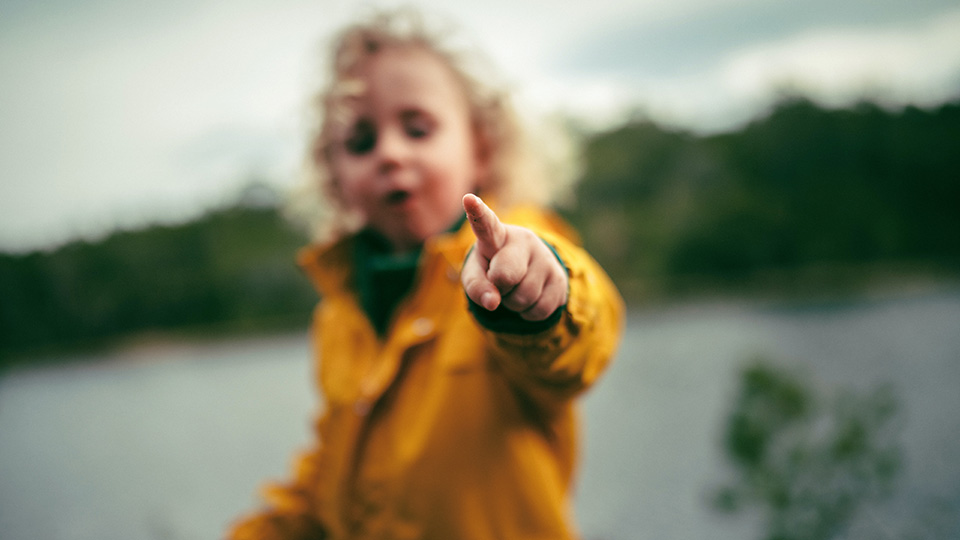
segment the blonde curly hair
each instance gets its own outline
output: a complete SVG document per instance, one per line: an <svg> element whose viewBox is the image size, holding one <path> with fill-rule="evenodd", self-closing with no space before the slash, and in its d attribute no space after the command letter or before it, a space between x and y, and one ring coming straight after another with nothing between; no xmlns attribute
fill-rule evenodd
<svg viewBox="0 0 960 540"><path fill-rule="evenodd" d="M375 12L369 19L347 26L334 39L327 83L313 99L311 125L301 184L287 205L287 216L306 225L315 241L326 242L354 232L363 225L359 217L343 205L337 193L332 163L332 147L339 122L344 122L344 102L364 89L355 75L364 62L383 51L404 48L420 49L434 55L448 68L464 92L474 133L487 161L487 175L482 181L483 196L493 199L501 210L520 204L551 205L569 201L573 181L579 173L577 156L569 134L556 126L540 126L541 151L535 152L528 133L530 129L522 123L505 91L496 85L485 83L496 79L477 53L469 54L447 44L452 31L430 30L419 12L408 8L392 11Z"/></svg>

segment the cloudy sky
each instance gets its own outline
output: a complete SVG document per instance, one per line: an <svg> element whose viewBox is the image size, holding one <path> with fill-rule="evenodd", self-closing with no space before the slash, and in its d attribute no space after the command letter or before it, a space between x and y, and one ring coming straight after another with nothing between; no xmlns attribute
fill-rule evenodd
<svg viewBox="0 0 960 540"><path fill-rule="evenodd" d="M305 102L317 82L320 51L333 31L370 8L395 2L354 2L343 0L171 0L144 4L116 0L0 0L0 250L21 251L50 246L77 236L94 238L117 226L126 227L190 217L224 200L254 177L286 189L294 183L303 139ZM522 108L536 115L564 111L599 129L637 110L660 122L702 132L729 129L760 113L785 88L798 89L828 105L844 105L865 95L893 106L906 103L929 106L960 96L960 7L955 0L605 0L558 2L554 0L487 0L470 3L421 0L414 4L459 24L462 39L486 53Z"/></svg>

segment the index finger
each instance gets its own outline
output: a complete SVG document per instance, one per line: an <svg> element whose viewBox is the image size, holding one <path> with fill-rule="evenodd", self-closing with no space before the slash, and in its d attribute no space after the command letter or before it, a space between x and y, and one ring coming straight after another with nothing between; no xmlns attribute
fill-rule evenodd
<svg viewBox="0 0 960 540"><path fill-rule="evenodd" d="M477 250L480 255L489 260L499 251L506 241L506 230L502 223L496 215L480 198L473 194L466 194L462 200L463 207L466 213L472 229L477 239Z"/></svg>

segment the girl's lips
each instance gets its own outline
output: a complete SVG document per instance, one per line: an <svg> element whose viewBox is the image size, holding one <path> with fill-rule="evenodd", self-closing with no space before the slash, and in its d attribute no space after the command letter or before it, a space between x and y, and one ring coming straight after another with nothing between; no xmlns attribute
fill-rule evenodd
<svg viewBox="0 0 960 540"><path fill-rule="evenodd" d="M407 191L403 190L396 190L388 193L385 198L386 203L390 206L398 206L403 204L411 199L411 193Z"/></svg>

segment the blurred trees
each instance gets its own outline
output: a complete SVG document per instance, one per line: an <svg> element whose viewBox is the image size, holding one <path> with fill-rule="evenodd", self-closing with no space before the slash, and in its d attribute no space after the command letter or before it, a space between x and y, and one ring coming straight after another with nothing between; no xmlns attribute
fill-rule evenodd
<svg viewBox="0 0 960 540"><path fill-rule="evenodd" d="M734 132L701 137L638 120L589 137L585 147L585 172L577 192L577 208L565 214L581 232L585 244L612 276L630 302L705 290L743 292L766 286L797 293L797 287L855 287L880 273L904 268L956 278L960 267L960 100L928 111L910 107L892 112L867 102L845 110L826 110L804 99L786 99L767 115ZM295 251L308 240L282 218L278 202L261 196L213 211L192 223L116 233L97 243L73 242L50 252L0 256L0 366L9 354L55 346L94 343L133 332L181 328L236 329L305 325L316 296L293 262Z"/></svg>
<svg viewBox="0 0 960 540"><path fill-rule="evenodd" d="M51 252L0 256L0 368L6 355L16 352L43 352L59 346L96 346L108 339L136 332L190 328L197 332L305 326L317 296L294 262L295 251L307 241L285 221L275 206L239 204L233 207L213 211L195 221L176 226L155 226L139 231L118 232L97 243L73 242Z"/></svg>
<svg viewBox="0 0 960 540"><path fill-rule="evenodd" d="M676 293L701 284L724 287L754 286L773 275L785 286L811 270L819 271L814 286L827 286L829 280L862 280L877 267L920 266L955 275L960 265L960 156L960 101L927 112L913 107L891 112L866 102L846 110L826 110L805 99L786 99L768 115L735 132L703 137L667 130L642 120L593 137L587 144L585 177L579 188L580 207L569 216L582 231L585 243L631 298Z"/></svg>

